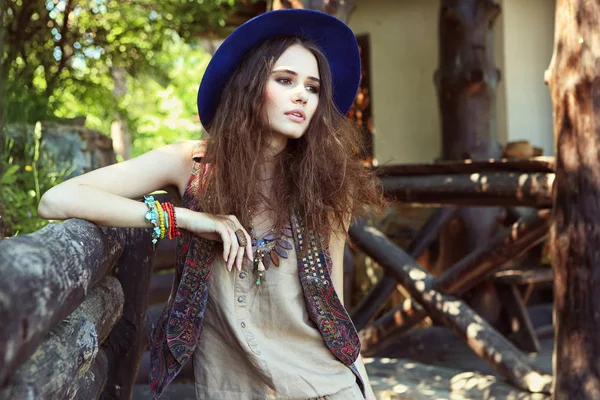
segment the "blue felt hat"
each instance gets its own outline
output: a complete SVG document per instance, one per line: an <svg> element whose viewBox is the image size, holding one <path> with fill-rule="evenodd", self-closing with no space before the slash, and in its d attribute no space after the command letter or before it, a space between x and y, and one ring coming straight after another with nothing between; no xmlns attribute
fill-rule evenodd
<svg viewBox="0 0 600 400"><path fill-rule="evenodd" d="M222 91L238 65L250 50L267 39L279 36L295 36L312 41L319 46L329 62L333 83L333 101L342 115L348 112L357 94L360 78L360 59L358 45L355 36L349 27L339 19L319 11L300 9L290 9L267 12L244 23L231 33L219 47L212 58L204 74L199 90L197 102L200 119L205 129L210 126L219 103Z"/></svg>

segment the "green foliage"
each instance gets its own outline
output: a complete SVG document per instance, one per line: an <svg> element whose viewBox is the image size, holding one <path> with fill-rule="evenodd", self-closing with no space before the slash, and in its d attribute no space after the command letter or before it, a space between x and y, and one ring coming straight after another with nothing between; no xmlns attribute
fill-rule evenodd
<svg viewBox="0 0 600 400"><path fill-rule="evenodd" d="M0 185L1 189L0 204L0 238L13 236L22 233L32 233L49 223L37 215L37 208L41 195L53 186L61 182L70 171L58 170L55 164L40 147L41 124L37 123L34 135L23 134L24 142L15 147L15 140L5 135L3 136L2 151L0 161Z"/></svg>
<svg viewBox="0 0 600 400"><path fill-rule="evenodd" d="M114 92L114 71L123 70L132 78L148 73L160 81L168 78L164 63L159 62L160 54L172 54L172 47L178 38L190 40L199 36L206 36L223 28L226 19L236 8L236 1L219 0L8 0L2 20L2 35L6 44L1 54L2 70L1 80L6 83L4 96L6 120L33 123L38 120L47 120L64 113L56 114L56 110L70 109L75 104L78 109L102 110L103 123L108 124L121 105L115 100L120 94Z"/></svg>
<svg viewBox="0 0 600 400"><path fill-rule="evenodd" d="M251 5L255 0L0 0L0 147L0 236L33 231L48 223L37 216L37 206L40 194L62 180L65 171L57 171L55 165L40 150L39 137L20 147L2 135L2 125L16 122L32 124L39 121L86 116L86 127L108 134L117 115L126 120L132 136L134 156L164 144L202 136L196 110L197 88L210 57L197 43L197 37L221 37L231 29L228 20L239 7Z"/></svg>
<svg viewBox="0 0 600 400"><path fill-rule="evenodd" d="M199 139L202 135L197 114L196 98L199 82L210 59L209 55L201 49L189 45L180 40L175 40L172 46L172 53L180 55L174 60L165 52L158 61L165 64L168 78L163 85L151 76L141 76L136 79L130 79L128 93L123 97L121 106L130 118L129 125L135 133L133 140L133 155L136 156L163 145L187 139Z"/></svg>

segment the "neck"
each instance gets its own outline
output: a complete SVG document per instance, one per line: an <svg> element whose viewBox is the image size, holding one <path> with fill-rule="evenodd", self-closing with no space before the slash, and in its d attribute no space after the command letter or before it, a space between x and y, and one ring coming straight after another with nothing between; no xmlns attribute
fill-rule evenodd
<svg viewBox="0 0 600 400"><path fill-rule="evenodd" d="M282 152L286 148L288 141L288 137L276 132L272 132L271 135L268 152L268 158L274 157Z"/></svg>
<svg viewBox="0 0 600 400"><path fill-rule="evenodd" d="M259 168L259 179L263 182L267 182L272 180L274 175L275 169L275 160L271 158L261 164Z"/></svg>

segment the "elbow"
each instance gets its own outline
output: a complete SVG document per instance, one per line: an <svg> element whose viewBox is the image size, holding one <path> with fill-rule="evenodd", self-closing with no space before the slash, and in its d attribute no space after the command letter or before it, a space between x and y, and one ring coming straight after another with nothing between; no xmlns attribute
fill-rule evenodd
<svg viewBox="0 0 600 400"><path fill-rule="evenodd" d="M63 219L59 213L59 209L56 205L60 203L57 198L58 197L55 188L51 188L43 194L38 205L38 214L41 218L46 219Z"/></svg>

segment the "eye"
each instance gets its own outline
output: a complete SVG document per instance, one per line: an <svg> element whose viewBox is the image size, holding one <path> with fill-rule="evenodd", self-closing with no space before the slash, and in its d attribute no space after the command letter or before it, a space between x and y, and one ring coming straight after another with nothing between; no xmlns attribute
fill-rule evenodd
<svg viewBox="0 0 600 400"><path fill-rule="evenodd" d="M288 85L292 83L291 79L287 78L276 78L276 81L281 84L286 85Z"/></svg>
<svg viewBox="0 0 600 400"><path fill-rule="evenodd" d="M320 89L318 86L310 85L309 85L305 87L309 92L318 93L319 93Z"/></svg>

